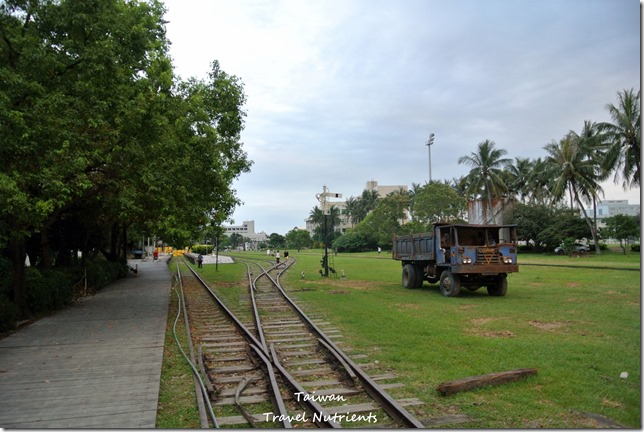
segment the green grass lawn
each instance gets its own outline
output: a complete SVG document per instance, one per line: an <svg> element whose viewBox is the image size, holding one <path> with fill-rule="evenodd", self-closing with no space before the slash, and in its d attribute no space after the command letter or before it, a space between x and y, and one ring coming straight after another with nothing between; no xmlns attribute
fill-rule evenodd
<svg viewBox="0 0 644 432"><path fill-rule="evenodd" d="M367 354L367 361L378 364L370 373L393 372L406 387L389 391L396 397L417 397L426 403L421 408L409 407L419 418L440 417L451 414L467 414L473 421L455 426L478 428L573 428L598 426L582 413L599 414L631 428L641 427L640 326L640 271L596 269L591 267L620 267L640 269L639 254L581 257L525 255L520 257L520 272L508 276L508 294L504 297L490 297L484 289L473 292L462 290L459 297L449 298L441 296L438 287L425 284L422 289L409 290L401 286L401 265L386 253L340 254L329 259L337 273L328 278L319 277L321 250L290 253L298 261L281 280L291 288L291 295L303 303L306 310L323 315L343 333L344 346L351 346L355 353ZM537 368L537 375L518 382L464 392L450 396L441 396L435 389L441 382L477 375L519 368ZM245 274L245 266L233 263L227 273ZM588 268L542 266L531 264L581 265ZM209 269L203 269L214 283L219 277ZM266 258L265 254L244 253L239 256ZM622 372L628 372L628 379L619 378ZM225 282L230 289L230 275Z"/></svg>

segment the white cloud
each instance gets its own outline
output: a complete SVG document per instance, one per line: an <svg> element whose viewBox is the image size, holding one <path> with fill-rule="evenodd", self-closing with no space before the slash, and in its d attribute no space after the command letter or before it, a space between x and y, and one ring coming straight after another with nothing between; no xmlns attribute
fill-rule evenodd
<svg viewBox="0 0 644 432"><path fill-rule="evenodd" d="M245 205L236 212L235 220L255 220L258 228L283 234L306 218L316 202L314 196L325 184L348 196L360 194L367 180L375 179L381 184L424 183L428 177L427 137L431 131L437 135L432 151L432 178L451 179L465 174L468 168L457 165L457 159L474 151L479 142L490 138L512 158L545 156L543 146L572 130L580 130L584 120L609 121L604 105L615 100L617 91L640 85L640 3L608 0L531 1L467 0L343 0L318 2L310 0L167 0L168 38L173 42L171 54L179 75L205 77L211 61L218 59L224 71L242 78L248 98L246 128L241 137L254 164L251 173L243 175L235 185ZM639 190L624 194L633 202L639 202ZM607 199L622 193L607 187Z"/></svg>

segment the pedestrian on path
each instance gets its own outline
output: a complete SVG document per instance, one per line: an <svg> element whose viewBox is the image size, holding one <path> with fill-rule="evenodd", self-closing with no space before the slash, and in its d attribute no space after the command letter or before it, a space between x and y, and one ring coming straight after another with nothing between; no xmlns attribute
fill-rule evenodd
<svg viewBox="0 0 644 432"><path fill-rule="evenodd" d="M279 264L280 262L280 254L278 249L276 252L276 263Z"/></svg>
<svg viewBox="0 0 644 432"><path fill-rule="evenodd" d="M203 258L203 257L200 253L197 258L198 268L202 268Z"/></svg>

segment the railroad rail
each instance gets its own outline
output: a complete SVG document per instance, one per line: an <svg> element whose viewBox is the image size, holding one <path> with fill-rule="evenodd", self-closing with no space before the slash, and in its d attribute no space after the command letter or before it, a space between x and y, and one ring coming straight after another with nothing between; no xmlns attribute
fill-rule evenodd
<svg viewBox="0 0 644 432"><path fill-rule="evenodd" d="M186 265L191 272L191 278L183 277L186 288L186 302L193 342L198 351L197 362L202 375L208 378L206 386L213 405L221 408L217 423L221 426L244 425L254 427L387 427L424 428L423 424L402 406L423 403L417 399L396 401L385 390L386 385L380 385L346 354L339 347L335 340L342 337L336 330L323 329L324 321L311 319L287 294L280 282L280 275L295 261L291 260L278 265L271 263L267 269L258 262L242 261L247 267L248 291L224 300L214 292L192 267Z"/></svg>

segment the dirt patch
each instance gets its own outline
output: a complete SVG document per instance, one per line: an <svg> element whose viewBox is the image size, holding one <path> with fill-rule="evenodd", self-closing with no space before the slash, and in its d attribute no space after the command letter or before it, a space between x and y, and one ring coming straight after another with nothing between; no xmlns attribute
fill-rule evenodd
<svg viewBox="0 0 644 432"><path fill-rule="evenodd" d="M532 320L528 322L530 325L546 331L553 331L566 326L569 324L565 322L546 322L538 320Z"/></svg>
<svg viewBox="0 0 644 432"><path fill-rule="evenodd" d="M346 294L350 291L339 289L329 290L329 294Z"/></svg>
<svg viewBox="0 0 644 432"><path fill-rule="evenodd" d="M304 285L311 286L316 286L345 288L349 288L357 290L368 290L374 287L380 286L376 283L367 281L360 281L358 280L354 281L346 279L326 279L322 280L307 280Z"/></svg>
<svg viewBox="0 0 644 432"><path fill-rule="evenodd" d="M481 329L469 329L469 332L477 336L495 338L508 338L517 337L514 333L508 330L488 331Z"/></svg>
<svg viewBox="0 0 644 432"><path fill-rule="evenodd" d="M497 318L491 318L487 317L489 318L477 318L470 320L471 323L475 325L483 325L487 323L495 320Z"/></svg>
<svg viewBox="0 0 644 432"><path fill-rule="evenodd" d="M622 409L625 408L624 404L620 402L616 401L613 401L606 398L605 397L602 401L602 405L607 407L614 408Z"/></svg>

